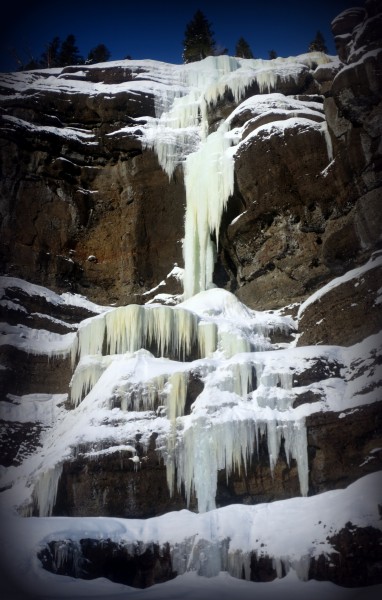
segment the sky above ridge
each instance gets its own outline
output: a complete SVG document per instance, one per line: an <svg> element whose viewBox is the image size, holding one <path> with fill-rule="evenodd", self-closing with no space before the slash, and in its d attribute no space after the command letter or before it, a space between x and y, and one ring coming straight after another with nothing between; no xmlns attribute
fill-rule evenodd
<svg viewBox="0 0 382 600"><path fill-rule="evenodd" d="M234 0L230 3L214 0L167 1L137 0L131 1L103 0L68 0L60 2L14 0L2 8L0 14L0 72L15 71L18 67L15 54L25 63L32 57L39 58L48 43L57 35L62 41L70 34L74 35L81 55L86 58L90 50L102 42L111 52L111 60L122 60L128 55L133 59L153 59L178 64L182 63L183 38L186 26L199 8L211 24L217 46L228 49L228 54L234 55L236 43L241 36L248 42L256 58L269 58L269 50L274 49L279 56L286 57L304 53L318 30L322 32L330 54L336 54L330 23L342 11L353 6L364 6L362 0L309 0L304 1L290 0L256 1Z"/></svg>

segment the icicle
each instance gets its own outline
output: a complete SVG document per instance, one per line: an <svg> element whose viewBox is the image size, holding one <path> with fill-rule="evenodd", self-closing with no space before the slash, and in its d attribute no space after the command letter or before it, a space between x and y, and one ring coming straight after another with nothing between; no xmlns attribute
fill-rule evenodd
<svg viewBox="0 0 382 600"><path fill-rule="evenodd" d="M309 489L309 471L307 447L307 433L304 419L302 419L293 423L293 428L287 441L287 446L292 457L296 460L299 478L301 496L307 496ZM291 435L292 439L289 439Z"/></svg>
<svg viewBox="0 0 382 600"><path fill-rule="evenodd" d="M212 423L205 417L198 417L191 426L187 428L177 442L174 452L175 465L170 464L168 468L174 473L176 465L178 490L184 485L187 502L188 504L194 491L198 501L198 512L206 512L215 508L215 500L217 484L217 475L219 470L226 469L227 479L234 469L240 473L243 464L246 472L249 458L252 455L256 436L254 420L219 422Z"/></svg>
<svg viewBox="0 0 382 600"><path fill-rule="evenodd" d="M78 406L87 393L92 389L106 369L115 358L115 356L86 356L81 358L73 374L70 384L70 393L69 397L71 403L74 407Z"/></svg>
<svg viewBox="0 0 382 600"><path fill-rule="evenodd" d="M321 131L323 132L326 144L327 152L328 159L329 163L333 160L333 150L332 141L328 127L326 122L321 123Z"/></svg>
<svg viewBox="0 0 382 600"><path fill-rule="evenodd" d="M210 357L215 351L217 347L217 327L216 323L212 322L200 322L198 328L199 348L199 352L201 357Z"/></svg>
<svg viewBox="0 0 382 600"><path fill-rule="evenodd" d="M283 559L279 557L274 557L272 560L272 566L273 568L276 572L277 578L281 579L283 577L284 563Z"/></svg>
<svg viewBox="0 0 382 600"><path fill-rule="evenodd" d="M167 415L170 421L174 422L178 416L183 416L187 393L188 373L184 371L176 372L172 374L168 381L169 387L167 398Z"/></svg>
<svg viewBox="0 0 382 600"><path fill-rule="evenodd" d="M234 393L241 398L245 398L251 390L252 386L252 365L248 362L243 362L241 363L232 363L225 367L226 375L219 386L222 390Z"/></svg>
<svg viewBox="0 0 382 600"><path fill-rule="evenodd" d="M77 342L73 345L72 356L72 363L75 362L77 355L80 357L87 355L91 355L102 354L105 332L105 315L102 314L85 320L81 322L77 334Z"/></svg>
<svg viewBox="0 0 382 600"><path fill-rule="evenodd" d="M236 332L227 331L219 331L219 347L223 352L226 358L230 358L239 353L247 352L251 352L251 347L250 343L247 338L238 335Z"/></svg>
<svg viewBox="0 0 382 600"><path fill-rule="evenodd" d="M58 464L42 473L41 475L35 484L33 495L38 509L39 515L41 517L51 516L55 503L57 495L58 485L62 472L62 464Z"/></svg>
<svg viewBox="0 0 382 600"><path fill-rule="evenodd" d="M194 347L197 343L199 317L190 311L181 308L165 306L150 306L129 305L114 309L102 315L88 319L81 324L72 350L73 362L77 356L82 357L88 355L101 355L106 345L106 352L112 354L123 354L127 352L135 352L143 348L154 346L160 356L174 355L183 360L189 360Z"/></svg>
<svg viewBox="0 0 382 600"><path fill-rule="evenodd" d="M160 397L164 389L166 381L166 377L162 375L153 378L143 384L135 384L128 381L125 385L118 387L115 391L115 396L120 402L122 411L144 411L156 409L160 402Z"/></svg>
<svg viewBox="0 0 382 600"><path fill-rule="evenodd" d="M311 561L311 555L302 555L299 559L291 561L291 566L296 573L299 580L304 581L309 581L309 572Z"/></svg>
<svg viewBox="0 0 382 600"><path fill-rule="evenodd" d="M108 353L115 354L119 354L127 352L134 352L144 347L145 337L145 309L141 306L132 304L127 306L119 307L107 313L105 317L106 325L106 337Z"/></svg>
<svg viewBox="0 0 382 600"><path fill-rule="evenodd" d="M165 356L169 349L173 348L174 317L174 313L171 307L163 306L157 306L159 307L154 307L147 311L148 322L147 335L147 340L150 345L154 343L157 345L159 356Z"/></svg>
<svg viewBox="0 0 382 600"><path fill-rule="evenodd" d="M170 431L167 440L166 473L168 487L171 495L173 494L175 481L175 456L174 456L176 445L176 418L184 414L184 409L186 401L187 392L188 376L186 371L173 373L169 379L167 397L166 403L167 407L167 416L171 422Z"/></svg>
<svg viewBox="0 0 382 600"><path fill-rule="evenodd" d="M231 576L242 580L244 573L244 578L248 581L250 580L250 576L251 570L250 566L251 560L251 556L249 552L243 552L240 550L236 550L228 553L228 561L227 570Z"/></svg>
<svg viewBox="0 0 382 600"><path fill-rule="evenodd" d="M233 158L227 151L231 144L231 140L226 134L229 126L224 122L215 133L210 134L206 140L202 142L197 152L189 155L185 163L185 183L187 204L185 222L185 233L183 249L185 266L184 287L184 294L186 299L211 286L214 264L215 248L211 236L218 238L221 218L229 197L233 192Z"/></svg>

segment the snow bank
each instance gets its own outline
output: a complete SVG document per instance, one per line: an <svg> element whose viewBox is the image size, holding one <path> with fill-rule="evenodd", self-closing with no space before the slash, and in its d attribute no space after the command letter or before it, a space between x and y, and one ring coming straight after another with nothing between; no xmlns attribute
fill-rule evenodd
<svg viewBox="0 0 382 600"><path fill-rule="evenodd" d="M227 599L238 593L242 598L285 598L287 593L293 591L293 597L304 598L311 594L318 600L323 592L333 599L358 597L359 590L350 591L328 583L306 581L309 560L325 551L330 554L334 550L328 539L350 522L357 527L371 526L381 530L378 508L382 478L381 472L364 477L344 490L336 490L308 498L298 498L254 506L231 506L198 515L185 510L142 521L110 518L22 518L8 517L0 533L2 546L8 549L3 561L9 577L14 576L21 586L39 597L70 598L84 597L107 598L122 597L146 599L189 597L204 597L211 593ZM136 590L101 579L87 582L69 577L53 575L43 569L36 553L50 541L71 540L75 543L84 538L103 540L109 539L133 548L139 543L140 553L153 542L162 545L169 543L173 568L179 571L175 580L144 590ZM286 578L263 584L240 580L243 569L245 573L250 553L273 558L275 566L282 564L287 574ZM377 598L382 586L367 587L367 598ZM185 561L185 554L190 558Z"/></svg>

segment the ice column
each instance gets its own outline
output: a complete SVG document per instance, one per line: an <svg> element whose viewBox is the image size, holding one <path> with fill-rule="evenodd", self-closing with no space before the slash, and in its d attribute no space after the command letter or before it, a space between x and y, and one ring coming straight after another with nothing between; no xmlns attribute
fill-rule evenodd
<svg viewBox="0 0 382 600"><path fill-rule="evenodd" d="M185 163L185 181L187 205L185 220L185 234L183 247L185 268L184 283L184 295L186 299L199 292L207 289L211 286L216 252L216 246L212 238L218 239L221 218L229 197L233 192L233 156L227 151L231 145L231 139L227 136L228 125L224 122L216 132L212 133L201 144L198 151L188 156Z"/></svg>
<svg viewBox="0 0 382 600"><path fill-rule="evenodd" d="M188 375L186 372L176 372L171 375L168 382L167 405L167 415L170 421L170 432L167 439L167 446L166 469L167 483L171 496L174 490L175 474L175 465L174 454L176 446L176 438L177 434L176 427L176 418L183 415L185 406L187 393Z"/></svg>
<svg viewBox="0 0 382 600"><path fill-rule="evenodd" d="M59 481L62 473L62 464L58 464L53 467L43 472L40 476L35 485L33 496L38 509L39 515L41 517L51 516L56 499Z"/></svg>

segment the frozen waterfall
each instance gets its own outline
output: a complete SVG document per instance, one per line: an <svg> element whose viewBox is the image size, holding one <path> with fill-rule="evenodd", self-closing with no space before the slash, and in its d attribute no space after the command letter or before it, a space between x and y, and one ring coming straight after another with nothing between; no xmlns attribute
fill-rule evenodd
<svg viewBox="0 0 382 600"><path fill-rule="evenodd" d="M222 121L215 131L209 133L208 112L227 92L239 103L248 87L256 84L260 93L272 91L279 79L296 78L304 67L288 59L277 59L272 61L248 60L219 56L185 66L173 73L177 83L156 88L156 117L148 119L144 127L144 143L156 152L162 167L170 178L179 164L183 167L186 192L185 230L183 243L184 261L184 300L176 306L166 306L153 303L112 308L81 323L71 350L73 373L70 388L70 401L79 418L93 423L92 406L121 415L131 412L141 419L142 444L148 444L150 435L156 431L156 450L166 466L168 487L171 494L177 489L184 494L188 504L195 496L200 513L215 509L219 471L225 470L227 483L231 476L248 473L259 458L259 446L265 444L269 457L269 468L272 476L282 453L290 467L293 460L298 470L301 495L308 494L307 438L304 418L296 414L292 405L296 398L290 366L285 358L279 361L283 349L269 341L272 332L293 330L293 320L274 311L270 315L249 310L231 293L214 287L212 281L222 215L233 192L234 154L232 146L235 138L228 119ZM52 459L42 474L35 487L36 502L41 514L51 514L60 471ZM76 424L65 432L71 449L87 441L85 435L94 435L94 428L81 428ZM132 429L127 428L125 434L118 431L115 448L134 448ZM202 390L191 402L189 396L189 382L193 376L199 380ZM99 429L99 435L111 435L109 430ZM303 60L321 60L315 54ZM150 424L145 431L144 418Z"/></svg>
<svg viewBox="0 0 382 600"><path fill-rule="evenodd" d="M213 239L217 240L222 215L233 189L233 177L234 163L230 147L234 142L234 136L229 132L227 122L223 121L216 131L209 133L208 113L226 93L230 93L237 104L243 98L246 91L251 85L256 84L260 94L273 92L279 81L298 80L302 68L308 69L310 65L328 62L328 56L319 52L301 55L298 69L295 58L278 58L273 60L253 59L239 59L225 55L208 57L201 61L184 65L179 72L177 85L161 90L156 97L156 118L149 120L145 128L144 143L148 147L153 148L164 171L171 177L177 165L183 165L186 193L185 235L183 248L185 268L184 297L189 298L200 291L208 289L212 284L216 248ZM324 128L326 139L330 142Z"/></svg>
<svg viewBox="0 0 382 600"><path fill-rule="evenodd" d="M219 471L225 469L227 482L233 473L248 473L258 458L260 440L266 440L271 474L276 466L282 444L287 461L296 461L302 496L308 492L308 468L304 419L294 419L292 407L295 397L291 372L278 358L282 354L268 340L272 332L288 330L293 324L291 319L277 314L267 315L248 309L230 292L216 288L199 293L175 307L155 305L117 307L84 321L80 325L72 354L74 369L71 384L70 397L73 407L81 407L86 415L97 399L110 410L117 406L121 412L151 412L154 416L160 409L165 411L168 427L162 428L157 438L157 450L166 464L169 492L184 490L187 502L195 495L200 513L214 509ZM54 502L47 491L54 493L58 484L48 484L43 477L36 489L37 503L41 510L51 511ZM203 388L194 401L190 412L184 414L191 374L202 382ZM123 442L134 445L131 439Z"/></svg>

